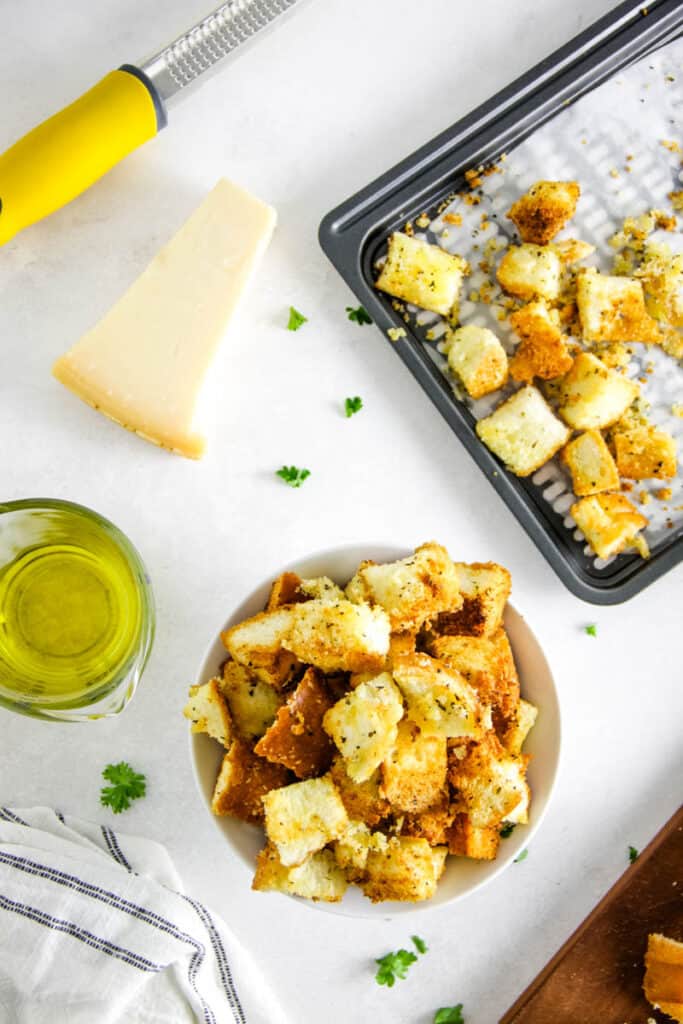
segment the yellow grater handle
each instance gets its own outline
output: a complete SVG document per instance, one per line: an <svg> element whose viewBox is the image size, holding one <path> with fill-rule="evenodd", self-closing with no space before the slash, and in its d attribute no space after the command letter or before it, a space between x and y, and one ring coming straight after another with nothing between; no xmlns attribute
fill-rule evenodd
<svg viewBox="0 0 683 1024"><path fill-rule="evenodd" d="M165 123L163 107L151 83L137 68L126 66L110 73L76 101L29 132L0 157L0 245L6 243L21 230L65 205L88 188L134 149L155 135Z"/></svg>

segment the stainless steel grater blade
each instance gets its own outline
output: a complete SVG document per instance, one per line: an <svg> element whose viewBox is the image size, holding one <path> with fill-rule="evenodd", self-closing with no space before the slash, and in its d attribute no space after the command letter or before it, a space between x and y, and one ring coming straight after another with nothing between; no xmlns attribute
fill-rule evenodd
<svg viewBox="0 0 683 1024"><path fill-rule="evenodd" d="M225 58L259 34L277 19L304 0L228 0L200 22L181 35L158 53L137 65L152 82L164 104L175 99L202 76L216 68Z"/></svg>

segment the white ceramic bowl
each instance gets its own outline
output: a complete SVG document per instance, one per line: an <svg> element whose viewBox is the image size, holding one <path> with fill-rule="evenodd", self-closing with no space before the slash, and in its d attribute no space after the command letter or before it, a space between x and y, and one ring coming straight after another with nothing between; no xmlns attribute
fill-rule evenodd
<svg viewBox="0 0 683 1024"><path fill-rule="evenodd" d="M493 861L478 861L449 857L435 896L427 903L407 903L389 902L371 905L357 886L350 886L341 903L305 902L311 907L355 917L383 917L442 905L462 898L494 879L528 846L541 822L549 802L557 774L561 740L560 714L557 693L551 673L540 646L522 616L508 604L504 620L520 678L522 695L539 708L538 720L525 745L525 752L533 755L527 774L532 794L529 825L517 827L511 836L501 842L498 857ZM334 548L301 560L276 571L250 594L218 629L199 670L197 681L204 682L217 674L226 654L219 635L221 631L262 610L267 601L272 581L284 571L295 571L304 578L327 575L339 584L346 584L363 558L383 562L404 558L409 551L378 544L368 544ZM224 750L205 734L191 734L191 754L197 783L207 809L227 844L253 875L256 856L265 843L262 828L232 818L214 816L210 808L211 798ZM259 894L259 898L273 898L277 894Z"/></svg>

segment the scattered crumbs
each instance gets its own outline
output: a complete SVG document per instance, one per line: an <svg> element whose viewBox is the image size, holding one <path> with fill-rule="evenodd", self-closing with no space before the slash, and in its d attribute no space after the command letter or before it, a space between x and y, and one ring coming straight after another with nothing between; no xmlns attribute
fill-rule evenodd
<svg viewBox="0 0 683 1024"><path fill-rule="evenodd" d="M673 493L671 488L667 487L663 487L655 491L655 496L658 500L662 501L666 501L671 499Z"/></svg>
<svg viewBox="0 0 683 1024"><path fill-rule="evenodd" d="M622 484L622 488L621 486L622 491L627 492L627 493L633 490L633 485L631 482L627 481L623 481Z"/></svg>
<svg viewBox="0 0 683 1024"><path fill-rule="evenodd" d="M668 197L674 209L678 211L683 211L683 190L668 192Z"/></svg>
<svg viewBox="0 0 683 1024"><path fill-rule="evenodd" d="M672 405L671 410L672 414L677 417L683 419L683 404L676 403Z"/></svg>
<svg viewBox="0 0 683 1024"><path fill-rule="evenodd" d="M651 500L651 495L645 490L641 490L638 497L640 504L645 506L649 504Z"/></svg>
<svg viewBox="0 0 683 1024"><path fill-rule="evenodd" d="M479 302L479 292L475 290L471 290L468 297L469 301L475 303Z"/></svg>
<svg viewBox="0 0 683 1024"><path fill-rule="evenodd" d="M619 178L619 171L615 168L614 167L610 169L609 173L612 178Z"/></svg>
<svg viewBox="0 0 683 1024"><path fill-rule="evenodd" d="M431 222L429 217L426 212L417 217L415 222L417 226L423 229L428 228Z"/></svg>
<svg viewBox="0 0 683 1024"><path fill-rule="evenodd" d="M448 224L459 226L461 226L463 221L462 215L458 213L447 213L443 215L443 221Z"/></svg>
<svg viewBox="0 0 683 1024"><path fill-rule="evenodd" d="M434 331L433 329L428 329L425 335L426 340L431 342L435 340L435 336Z"/></svg>
<svg viewBox="0 0 683 1024"><path fill-rule="evenodd" d="M448 238L449 234L449 233L448 229L444 229L441 233L440 236L443 240L444 239Z"/></svg>
<svg viewBox="0 0 683 1024"><path fill-rule="evenodd" d="M681 153L682 151L680 145L676 141L672 140L660 140L660 145L667 150L672 153Z"/></svg>
<svg viewBox="0 0 683 1024"><path fill-rule="evenodd" d="M387 330L387 335L393 342L397 342L398 340L407 336L407 333L405 329L401 327L392 327Z"/></svg>
<svg viewBox="0 0 683 1024"><path fill-rule="evenodd" d="M411 237L414 235L414 227L412 222L408 221L404 226L403 230L405 234Z"/></svg>
<svg viewBox="0 0 683 1024"><path fill-rule="evenodd" d="M675 76L671 74L667 74L666 76L665 74L665 81L671 83L671 82L675 82L676 80Z"/></svg>
<svg viewBox="0 0 683 1024"><path fill-rule="evenodd" d="M582 146L583 145L587 145L587 141L588 141L585 137L580 140Z"/></svg>
<svg viewBox="0 0 683 1024"><path fill-rule="evenodd" d="M672 232L676 230L677 226L677 221L675 216L664 211L660 210L653 210L652 213L655 218L655 226L659 229Z"/></svg>

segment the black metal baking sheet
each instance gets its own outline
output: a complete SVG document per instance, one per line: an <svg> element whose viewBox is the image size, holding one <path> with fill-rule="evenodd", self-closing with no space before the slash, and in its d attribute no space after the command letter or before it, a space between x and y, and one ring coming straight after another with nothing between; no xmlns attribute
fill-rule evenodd
<svg viewBox="0 0 683 1024"><path fill-rule="evenodd" d="M492 163L512 150L541 125L612 76L683 33L683 4L678 0L657 0L647 6L627 0L516 81L329 213L321 223L319 235L321 247L383 332L394 326L405 328L407 336L391 344L556 572L574 595L594 604L614 604L629 599L683 560L683 535L675 530L667 541L657 546L647 561L636 555L622 555L600 570L563 524L563 516L553 511L535 485L508 472L478 439L473 415L455 395L451 385L431 359L416 331L392 308L391 300L373 288L373 266L389 235L422 212L436 207L451 193L465 188L465 170Z"/></svg>

